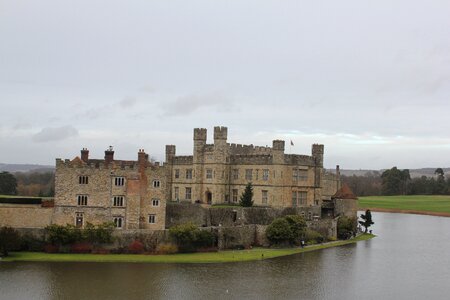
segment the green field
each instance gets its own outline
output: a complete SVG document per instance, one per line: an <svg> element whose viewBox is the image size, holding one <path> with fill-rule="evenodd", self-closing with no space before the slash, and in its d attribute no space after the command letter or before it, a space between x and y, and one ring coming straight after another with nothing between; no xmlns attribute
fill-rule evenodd
<svg viewBox="0 0 450 300"><path fill-rule="evenodd" d="M234 251L230 250L224 251L205 253L174 254L170 255L148 255L118 254L50 254L38 252L16 252L12 253L7 257L2 259L3 262L12 261L34 261L57 262L121 262L144 263L220 263L233 262L252 261L272 258L333 247L340 246L374 238L374 235L364 234L353 239L344 241L339 241L309 246L302 248L268 249L264 248L256 248L249 250L238 250Z"/></svg>
<svg viewBox="0 0 450 300"><path fill-rule="evenodd" d="M412 195L408 196L381 196L359 197L359 209L368 208L373 209L404 210L408 210L422 212L446 213L450 215L450 196L446 195L445 196L431 195Z"/></svg>

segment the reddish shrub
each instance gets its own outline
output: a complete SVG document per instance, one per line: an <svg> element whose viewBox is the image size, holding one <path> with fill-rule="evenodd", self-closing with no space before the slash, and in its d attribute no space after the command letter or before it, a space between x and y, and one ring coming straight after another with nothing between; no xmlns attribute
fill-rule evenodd
<svg viewBox="0 0 450 300"><path fill-rule="evenodd" d="M91 253L92 251L92 244L85 242L78 242L80 243L75 243L71 245L70 252L73 253Z"/></svg>
<svg viewBox="0 0 450 300"><path fill-rule="evenodd" d="M143 243L137 240L134 240L128 247L128 252L134 254L140 254L144 253L144 247Z"/></svg>
<svg viewBox="0 0 450 300"><path fill-rule="evenodd" d="M47 244L45 245L44 246L44 252L49 253L58 253L59 251L59 247L55 245L51 244Z"/></svg>
<svg viewBox="0 0 450 300"><path fill-rule="evenodd" d="M176 245L169 243L167 244L159 244L156 248L155 254L173 254L178 252L178 248Z"/></svg>
<svg viewBox="0 0 450 300"><path fill-rule="evenodd" d="M101 248L96 248L92 250L92 253L95 254L109 254L110 252L110 250L109 249Z"/></svg>

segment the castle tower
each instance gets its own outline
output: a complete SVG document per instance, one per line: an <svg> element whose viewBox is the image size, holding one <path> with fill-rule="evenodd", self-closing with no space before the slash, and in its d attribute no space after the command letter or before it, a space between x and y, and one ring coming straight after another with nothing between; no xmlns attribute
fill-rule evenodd
<svg viewBox="0 0 450 300"><path fill-rule="evenodd" d="M272 162L275 164L284 164L284 159L285 141L283 140L273 140L272 151Z"/></svg>
<svg viewBox="0 0 450 300"><path fill-rule="evenodd" d="M320 144L313 144L312 147L312 157L313 157L315 161L314 174L315 174L314 181L314 204L317 205L321 205L322 199L322 187L323 167L324 145Z"/></svg>
<svg viewBox="0 0 450 300"><path fill-rule="evenodd" d="M320 144L313 144L312 147L312 155L315 159L317 165L321 167L323 167L324 148L324 145Z"/></svg>
<svg viewBox="0 0 450 300"><path fill-rule="evenodd" d="M202 163L203 161L203 154L204 146L206 145L207 135L207 129L203 128L194 128L194 138L193 136L194 144L193 159L194 163Z"/></svg>
<svg viewBox="0 0 450 300"><path fill-rule="evenodd" d="M165 156L165 160L167 164L171 163L173 158L176 154L176 146L174 145L166 145Z"/></svg>
<svg viewBox="0 0 450 300"><path fill-rule="evenodd" d="M229 186L228 182L229 174L228 165L229 159L229 146L227 143L227 127L217 126L214 129L214 141L213 160L213 164L208 167L213 171L213 179L206 179L206 186L212 183L213 187L209 189L206 193L211 193L210 197L207 201L211 200L211 203L223 203L229 200L230 196Z"/></svg>

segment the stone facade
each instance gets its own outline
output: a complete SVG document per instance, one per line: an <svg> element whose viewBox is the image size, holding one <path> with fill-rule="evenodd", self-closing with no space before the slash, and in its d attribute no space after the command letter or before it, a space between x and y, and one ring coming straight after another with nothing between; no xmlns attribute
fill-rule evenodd
<svg viewBox="0 0 450 300"><path fill-rule="evenodd" d="M254 205L259 206L282 207L308 207L315 206L320 207L323 198L328 199L339 189L337 176L328 173L325 181L323 165L324 145L313 144L311 155L285 154L285 141L279 140L274 140L271 147L262 147L250 145L243 145L226 143L228 131L226 127L214 127L214 144L206 144L207 130L202 128L194 129L194 144L192 156L176 156L176 148L173 144L166 146L166 166L168 170L168 199L179 202L184 201L210 204L233 203L238 203L247 183L251 182L254 189Z"/></svg>
<svg viewBox="0 0 450 300"><path fill-rule="evenodd" d="M323 167L324 145L313 144L311 155L285 154L285 141L274 140L271 147L231 144L227 142L228 131L226 127L214 127L214 144L206 144L207 130L202 128L194 128L193 145L193 156L177 156L175 145L166 145L166 162L162 165L150 162L144 150L140 148L135 161L115 160L112 147L105 151L105 159L90 159L88 149L81 149L81 155L71 160L56 159L54 207L29 206L9 205L0 208L0 225L22 228L42 228L50 224L73 224L82 228L88 223L96 224L113 221L121 230L162 230L176 224L192 222L201 226L241 226L255 224L268 225L279 214L267 208L277 208L281 215L299 214L311 221L316 221L323 216L327 218L355 213L355 203L330 203L331 197L340 187L339 169L333 174L325 172ZM210 204L237 204L245 187L250 181L254 189L254 209L203 209ZM324 204L331 206L324 215ZM172 203L166 214L166 202Z"/></svg>
<svg viewBox="0 0 450 300"><path fill-rule="evenodd" d="M105 152L105 160L89 159L87 149L82 149L81 158L77 157L71 160L56 159L55 184L55 204L52 223L57 224L73 224L82 227L88 222L94 224L106 222L114 222L118 228L127 229L165 229L165 207L166 201L165 168L148 161L148 156L143 150L139 150L137 161L114 160L114 152L111 148Z"/></svg>

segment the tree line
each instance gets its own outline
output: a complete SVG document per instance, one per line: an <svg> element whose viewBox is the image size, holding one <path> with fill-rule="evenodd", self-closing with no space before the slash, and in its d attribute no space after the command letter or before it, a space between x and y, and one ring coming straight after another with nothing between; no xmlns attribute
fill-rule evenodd
<svg viewBox="0 0 450 300"><path fill-rule="evenodd" d="M0 195L16 195L25 196L48 197L54 197L54 172L24 172L10 173L5 171L0 173Z"/></svg>
<svg viewBox="0 0 450 300"><path fill-rule="evenodd" d="M342 182L347 183L356 195L361 196L395 195L446 195L450 194L450 177L446 177L442 168L438 168L434 171L435 176L423 176L416 178L411 178L409 170L405 169L401 170L396 167L381 172L375 171L371 171L362 176L352 175L354 176L349 176L341 175Z"/></svg>

